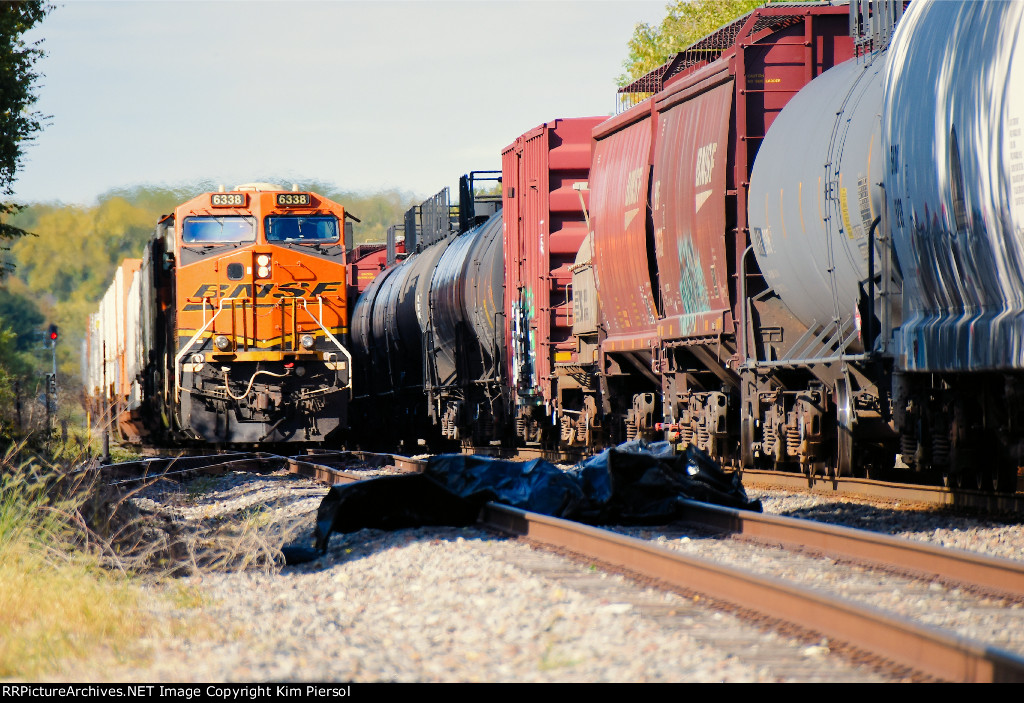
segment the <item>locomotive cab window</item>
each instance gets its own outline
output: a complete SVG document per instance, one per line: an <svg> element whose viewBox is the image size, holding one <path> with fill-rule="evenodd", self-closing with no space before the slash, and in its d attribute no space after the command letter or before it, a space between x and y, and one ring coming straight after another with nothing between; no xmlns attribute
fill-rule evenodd
<svg viewBox="0 0 1024 703"><path fill-rule="evenodd" d="M256 223L255 218L243 216L196 216L185 218L183 222L182 241L186 244L216 244L250 242L255 241Z"/></svg>
<svg viewBox="0 0 1024 703"><path fill-rule="evenodd" d="M268 216L265 220L266 238L268 242L297 242L314 243L333 242L338 240L338 219L333 216L307 216L286 215L282 216Z"/></svg>

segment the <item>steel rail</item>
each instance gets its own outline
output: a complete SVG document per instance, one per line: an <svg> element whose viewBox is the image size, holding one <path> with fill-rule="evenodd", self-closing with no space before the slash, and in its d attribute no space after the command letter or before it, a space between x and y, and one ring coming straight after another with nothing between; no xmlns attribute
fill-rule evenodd
<svg viewBox="0 0 1024 703"><path fill-rule="evenodd" d="M324 451L301 456L288 457L289 471L304 475L329 484L333 482L346 483L366 478L358 473L340 470L332 464L350 462L354 459L365 464L378 467L393 466L400 471L412 473L421 472L426 466L426 461L390 454L360 451Z"/></svg>
<svg viewBox="0 0 1024 703"><path fill-rule="evenodd" d="M275 471L286 466L286 460L282 457L239 460L185 468L168 469L109 481L108 485L115 487L136 483L165 479L186 480L197 475L216 475L223 474L229 471L262 472Z"/></svg>
<svg viewBox="0 0 1024 703"><path fill-rule="evenodd" d="M824 495L845 495L959 508L966 508L1005 513L1024 514L1024 494L997 494L980 490L890 482L864 478L809 476L801 473L744 469L740 475L745 486L776 486L788 489L801 489Z"/></svg>
<svg viewBox="0 0 1024 703"><path fill-rule="evenodd" d="M750 537L825 552L893 567L927 577L938 577L976 586L1019 598L1024 597L1024 563L890 536L884 534L807 520L740 510L688 500L680 500L686 509L682 519Z"/></svg>
<svg viewBox="0 0 1024 703"><path fill-rule="evenodd" d="M1024 514L1024 476L1020 481L1021 492L1013 494L992 492L978 489L916 484L852 477L835 477L794 472L745 469L739 471L745 486L776 486L788 489L806 490L823 495L845 495L985 511L1016 514ZM463 452L519 460L541 458L554 462L578 462L590 456L581 451L543 450L532 447L521 448L517 451L491 447L474 447Z"/></svg>
<svg viewBox="0 0 1024 703"><path fill-rule="evenodd" d="M356 473L347 472L325 464L309 461L307 457L289 457L288 462L288 472L307 477L328 485L332 485L352 483L365 480Z"/></svg>
<svg viewBox="0 0 1024 703"><path fill-rule="evenodd" d="M854 604L814 590L797 587L779 579L757 575L674 552L638 539L584 525L491 503L485 507L480 521L487 526L549 546L573 551L643 576L657 579L675 587L706 594L711 598L786 621L885 657L916 670L941 679L962 682L1024 682L1024 659L1014 654L868 607Z"/></svg>
<svg viewBox="0 0 1024 703"><path fill-rule="evenodd" d="M164 477L177 476L192 472L220 473L230 470L267 470L268 465L272 468L280 468L285 464L285 459L276 455L260 452L211 455L168 457L157 457L134 461L86 466L82 471L95 471L110 480L111 485Z"/></svg>
<svg viewBox="0 0 1024 703"><path fill-rule="evenodd" d="M263 452L244 452L195 456L157 457L105 465L88 465L79 471L98 471L108 479L112 486L165 477L179 477L193 472L218 473L229 471L272 471L286 468L290 473L305 476L329 485L366 479L361 473L342 470L331 464L346 463L355 460L370 466L394 466L402 472L421 472L427 462L397 455L358 451L324 451L306 455L284 456Z"/></svg>

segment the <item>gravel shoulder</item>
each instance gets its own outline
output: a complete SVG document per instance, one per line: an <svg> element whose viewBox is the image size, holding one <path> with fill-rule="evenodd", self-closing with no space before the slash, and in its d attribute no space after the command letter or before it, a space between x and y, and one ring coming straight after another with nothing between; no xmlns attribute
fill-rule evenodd
<svg viewBox="0 0 1024 703"><path fill-rule="evenodd" d="M390 532L368 530L332 537L327 555L307 565L277 569L257 560L222 559L219 569L204 569L147 585L146 607L161 625L129 655L106 656L61 670L61 680L150 682L265 681L533 682L892 681L900 677L850 664L830 653L828 642L809 643L762 631L728 614L712 611L690 598L646 588L620 577L474 528L423 528ZM326 487L291 476L235 473L219 477L198 479L186 485L156 484L132 498L137 507L179 527L201 525L207 535L240 521L253 528L235 548L257 533L268 550L292 540L311 545L313 519ZM769 512L825 511L824 502L788 503L780 496L761 495Z"/></svg>

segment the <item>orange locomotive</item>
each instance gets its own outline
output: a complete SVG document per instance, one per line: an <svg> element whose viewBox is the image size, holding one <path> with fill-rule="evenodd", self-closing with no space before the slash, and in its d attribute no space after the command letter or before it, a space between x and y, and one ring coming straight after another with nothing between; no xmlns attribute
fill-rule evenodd
<svg viewBox="0 0 1024 703"><path fill-rule="evenodd" d="M316 194L259 183L240 186L229 192L205 193L181 205L159 224L139 271L130 283L122 281L123 289L138 287L137 297L114 295L114 300L138 300L139 332L130 321L136 310L131 303L112 320L103 306L91 324L87 354L87 386L103 403L116 405L117 426L129 440L155 435L217 443L320 442L346 424L350 388L351 357L344 344L348 330L346 283L346 212L342 206ZM136 369L134 374L107 372L111 356L119 367ZM98 332L103 328L114 328L114 337ZM124 381L112 385L108 379L119 376Z"/></svg>

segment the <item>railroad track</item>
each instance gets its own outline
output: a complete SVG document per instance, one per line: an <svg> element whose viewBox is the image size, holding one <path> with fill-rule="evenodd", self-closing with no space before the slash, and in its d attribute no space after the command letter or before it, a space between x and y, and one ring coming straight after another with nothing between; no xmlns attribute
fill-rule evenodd
<svg viewBox="0 0 1024 703"><path fill-rule="evenodd" d="M846 496L985 512L992 514L1024 515L1024 493L998 493L986 490L949 486L931 486L878 479L850 477L832 477L799 473L748 469L739 472L745 486L805 491L822 496ZM365 451L318 451L293 457L260 452L175 456L163 455L116 465L127 467L126 473L151 467L151 472L174 464L179 472L185 468L227 463L230 456L241 465L245 461L273 463L279 461L337 468L353 461L372 466L394 458L404 470L419 470L425 462L393 454ZM478 455L523 461L538 458L557 463L575 463L587 457L527 447L513 452L491 447L478 447L471 450ZM329 481L331 474L326 472L321 476L310 476L319 480ZM176 450L156 450L168 454ZM296 468L292 473L302 473ZM351 478L361 478L357 473Z"/></svg>
<svg viewBox="0 0 1024 703"><path fill-rule="evenodd" d="M997 492L984 487L962 486L947 481L944 485L925 485L900 481L909 477L897 471L883 472L877 477L834 477L820 474L750 469L745 469L739 472L745 486L770 488L775 487L791 490L806 490L816 494L832 496L848 496L978 511L995 514L1009 514L1024 515L1024 475L1018 476L1018 491L1013 493ZM521 460L540 458L556 463L576 463L588 457L586 455L528 447L513 451L490 447L475 447L465 450L480 455Z"/></svg>
<svg viewBox="0 0 1024 703"><path fill-rule="evenodd" d="M998 493L984 490L949 486L931 486L865 478L847 477L836 478L774 471L744 470L740 473L745 487L777 487L789 490L806 490L816 494L836 496L854 496L882 500L973 510L999 514L1024 514L1024 493Z"/></svg>
<svg viewBox="0 0 1024 703"><path fill-rule="evenodd" d="M1024 657L953 633L769 575L681 553L643 539L489 503L481 517L482 525L644 579L653 579L671 590L699 594L749 617L771 619L813 637L819 635L931 677L956 681L1024 681ZM925 582L937 582L1016 602L1024 602L1024 564L957 551L857 530L688 502L686 522L762 543L798 547L843 563L855 562L911 575ZM187 476L193 472L285 470L331 484L363 480L366 471L346 471L346 466L395 466L401 471L420 471L424 462L390 455L361 452L330 452L289 458L268 454L228 455L141 461L102 469L105 473L119 475L118 482L138 480L123 473L141 470L146 477Z"/></svg>
<svg viewBox="0 0 1024 703"><path fill-rule="evenodd" d="M1020 656L897 616L771 576L675 552L645 540L502 506L488 505L484 523L554 549L568 551L642 577L654 579L675 590L699 594L755 617L766 616L799 627L812 639L822 636L849 644L854 650L866 651L937 678L958 681L1024 681L1024 660ZM920 577L953 580L948 574L960 574L968 564L981 564L995 571L983 579L1004 585L1003 594L1019 600L1024 594L1019 588L1024 571L1019 564L911 544L885 537L875 549L855 546L851 541L865 534L859 531L811 525L808 534L816 533L828 543L830 537L841 546L826 553L869 552L873 563L901 569L895 553L922 557L917 548L928 555L944 554L916 570ZM712 521L721 524L724 518L765 535L800 540L800 521L711 508ZM690 518L700 521L707 516L707 507L697 504Z"/></svg>

